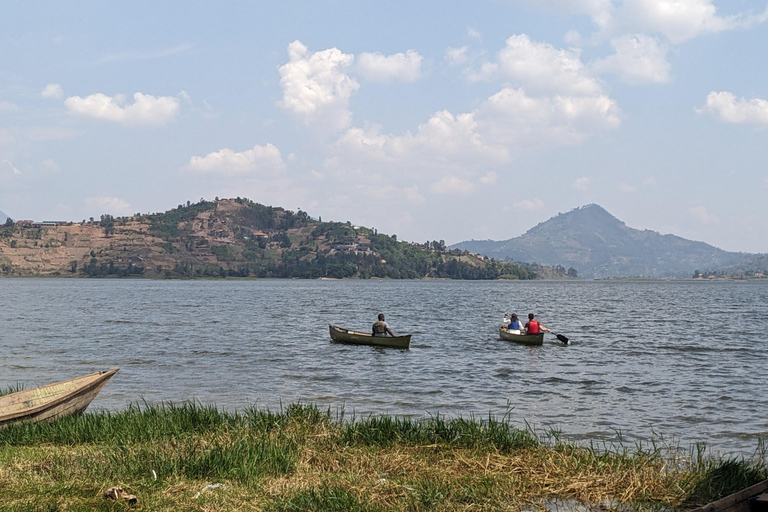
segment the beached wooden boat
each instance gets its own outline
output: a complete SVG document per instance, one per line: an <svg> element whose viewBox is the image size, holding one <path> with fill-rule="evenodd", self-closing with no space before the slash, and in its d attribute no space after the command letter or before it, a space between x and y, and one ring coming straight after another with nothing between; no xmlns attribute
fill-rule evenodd
<svg viewBox="0 0 768 512"><path fill-rule="evenodd" d="M0 430L10 425L20 423L49 422L59 418L83 412L110 378L120 369L115 368L110 370L98 372L69 380L8 394L0 397Z"/></svg>
<svg viewBox="0 0 768 512"><path fill-rule="evenodd" d="M768 510L768 480L764 480L747 488L719 500L693 510L690 512L760 512Z"/></svg>
<svg viewBox="0 0 768 512"><path fill-rule="evenodd" d="M544 336L543 332L536 334L514 334L504 327L499 327L500 338L503 340L510 341L525 345L534 346L543 345Z"/></svg>
<svg viewBox="0 0 768 512"><path fill-rule="evenodd" d="M365 333L342 328L329 324L330 335L333 341L350 344L366 345L375 346L408 349L410 344L411 335L397 336L393 337L389 336L374 336L370 333Z"/></svg>

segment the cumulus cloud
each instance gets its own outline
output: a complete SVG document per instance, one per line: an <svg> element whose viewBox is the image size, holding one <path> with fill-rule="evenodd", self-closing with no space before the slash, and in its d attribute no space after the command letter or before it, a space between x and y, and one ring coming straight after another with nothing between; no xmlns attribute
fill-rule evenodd
<svg viewBox="0 0 768 512"><path fill-rule="evenodd" d="M132 213L130 203L120 198L108 196L102 196L100 197L91 197L84 200L86 206L92 210L98 210L98 214L108 214L121 216L124 215L128 215Z"/></svg>
<svg viewBox="0 0 768 512"><path fill-rule="evenodd" d="M351 123L351 113L348 107L350 97L359 87L359 83L347 74L347 70L354 64L354 55L345 54L336 48L310 53L307 47L297 40L288 45L289 62L278 69L281 76L280 84L283 91L283 99L277 104L299 117L305 124L322 123L335 132L346 127Z"/></svg>
<svg viewBox="0 0 768 512"><path fill-rule="evenodd" d="M479 71L468 74L471 81L489 80L499 78L508 80L532 93L583 95L593 95L601 93L601 85L580 59L580 51L576 49L558 49L547 43L533 41L525 34L511 36L507 39L505 47L499 51L495 62L486 62Z"/></svg>
<svg viewBox="0 0 768 512"><path fill-rule="evenodd" d="M0 112L14 112L20 110L19 106L13 103L5 101L0 101Z"/></svg>
<svg viewBox="0 0 768 512"><path fill-rule="evenodd" d="M670 65L666 59L667 48L659 42L657 38L642 34L624 36L612 40L611 44L615 50L614 54L605 58L597 60L591 67L598 73L613 73L618 75L623 82L631 84L654 83L666 83L670 81L669 73Z"/></svg>
<svg viewBox="0 0 768 512"><path fill-rule="evenodd" d="M707 94L706 103L703 107L695 109L697 113L712 115L724 122L739 124L768 124L768 101L764 99L756 98L749 100L742 98L737 99L733 93L725 91L719 92L714 91Z"/></svg>
<svg viewBox="0 0 768 512"><path fill-rule="evenodd" d="M470 193L474 190L474 184L466 180L453 176L445 176L430 187L431 192L441 195L446 195L450 194L463 195Z"/></svg>
<svg viewBox="0 0 768 512"><path fill-rule="evenodd" d="M421 76L421 66L423 59L419 53L413 50L409 50L404 53L399 53L387 56L380 53L361 53L357 58L357 71L361 77L367 80L378 82L390 82L394 81L405 82L416 82Z"/></svg>
<svg viewBox="0 0 768 512"><path fill-rule="evenodd" d="M47 85L41 92L41 96L45 98L59 99L63 97L64 93L62 87L58 84L52 83Z"/></svg>
<svg viewBox="0 0 768 512"><path fill-rule="evenodd" d="M133 95L134 103L127 105L125 95L119 94L111 97L101 93L92 94L86 97L74 96L67 98L64 103L71 114L101 120L115 122L128 126L148 125L162 126L174 120L178 115L180 104L176 97L157 97L138 92Z"/></svg>
<svg viewBox="0 0 768 512"><path fill-rule="evenodd" d="M633 193L637 191L637 188L634 186L623 182L619 184L617 188L618 188L619 192L626 193Z"/></svg>
<svg viewBox="0 0 768 512"><path fill-rule="evenodd" d="M542 200L537 198L532 199L525 199L521 201L514 204L513 207L514 211L522 212L538 210L543 208L544 204Z"/></svg>
<svg viewBox="0 0 768 512"><path fill-rule="evenodd" d="M206 174L226 175L231 176L252 173L271 175L285 171L286 165L282 159L279 149L270 143L263 146L256 145L251 149L236 153L227 147L217 152L212 152L203 157L193 156L185 168L187 171Z"/></svg>
<svg viewBox="0 0 768 512"><path fill-rule="evenodd" d="M516 0L538 8L568 14L585 14L591 17L601 35L611 37L621 34L642 32L662 34L674 43L680 43L698 36L705 34L750 27L762 23L768 19L768 7L761 14L743 13L720 17L712 0L625 0L621 3L610 0Z"/></svg>
<svg viewBox="0 0 768 512"><path fill-rule="evenodd" d="M42 170L48 173L53 174L57 174L60 172L60 168L58 164L52 159L49 158L42 161L40 166Z"/></svg>
<svg viewBox="0 0 768 512"><path fill-rule="evenodd" d="M454 66L463 65L467 63L468 59L467 52L469 48L465 46L458 48L447 47L445 54L445 59L450 65Z"/></svg>
<svg viewBox="0 0 768 512"><path fill-rule="evenodd" d="M576 179L572 185L574 189L584 191L588 189L593 179L592 177L581 177Z"/></svg>
<svg viewBox="0 0 768 512"><path fill-rule="evenodd" d="M525 147L542 147L556 145L567 145L579 143L591 134L597 131L616 128L620 123L620 112L614 101L604 95L592 96L574 96L534 97L529 96L521 89L504 88L486 101L472 116L478 124L477 131L487 144L494 145Z"/></svg>

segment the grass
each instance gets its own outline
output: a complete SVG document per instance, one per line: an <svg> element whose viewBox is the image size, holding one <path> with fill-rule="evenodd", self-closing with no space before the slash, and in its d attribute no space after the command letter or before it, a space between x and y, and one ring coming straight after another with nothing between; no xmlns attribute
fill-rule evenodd
<svg viewBox="0 0 768 512"><path fill-rule="evenodd" d="M234 414L196 403L150 405L143 402L118 413L102 412L67 418L51 424L19 425L0 431L0 511L145 510L385 511L390 510L522 510L567 509L579 505L587 509L616 510L669 510L690 508L713 501L768 477L765 453L761 444L752 460L713 457L700 445L687 454L671 447L611 445L583 446L563 441L560 432L535 433L531 428L515 429L506 418L470 419L434 417L416 420L381 415L347 420L311 405L293 404L277 412L252 408ZM137 506L102 498L103 490L118 485L138 498Z"/></svg>

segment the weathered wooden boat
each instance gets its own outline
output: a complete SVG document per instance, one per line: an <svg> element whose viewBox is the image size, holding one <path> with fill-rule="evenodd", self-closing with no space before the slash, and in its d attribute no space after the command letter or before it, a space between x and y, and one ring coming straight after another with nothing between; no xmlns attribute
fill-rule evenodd
<svg viewBox="0 0 768 512"><path fill-rule="evenodd" d="M536 334L514 334L504 327L499 327L500 338L503 340L510 341L521 344L531 346L536 346L543 345L544 336L543 332Z"/></svg>
<svg viewBox="0 0 768 512"><path fill-rule="evenodd" d="M768 480L764 480L738 492L725 497L719 500L692 510L691 512L762 512L768 510Z"/></svg>
<svg viewBox="0 0 768 512"><path fill-rule="evenodd" d="M396 337L386 336L374 336L370 333L365 333L346 329L329 324L330 335L333 341L341 343L387 347L393 348L408 349L410 344L411 335L395 336Z"/></svg>
<svg viewBox="0 0 768 512"><path fill-rule="evenodd" d="M64 381L0 396L0 430L13 424L43 422L50 422L58 418L82 413L112 376L119 371L119 367L106 371L102 371Z"/></svg>

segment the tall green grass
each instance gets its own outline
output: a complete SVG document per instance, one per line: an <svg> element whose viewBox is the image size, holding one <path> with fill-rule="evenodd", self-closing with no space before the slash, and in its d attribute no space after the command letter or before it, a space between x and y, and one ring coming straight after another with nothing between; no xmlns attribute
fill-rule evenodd
<svg viewBox="0 0 768 512"><path fill-rule="evenodd" d="M616 444L584 445L568 442L559 431L537 432L529 426L515 428L507 417L487 419L431 417L418 420L384 415L345 419L343 412L335 414L311 404L292 404L277 411L249 408L237 413L224 412L211 405L190 402L179 404L135 404L120 412L101 411L45 424L15 425L0 431L0 493L8 497L18 510L58 510L55 499L47 497L50 493L68 495L67 510L88 509L104 487L117 484L144 491L143 498L158 506L168 500L164 493L170 488L219 482L241 486L239 493L261 495L257 508L272 510L347 510L370 511L401 507L414 510L438 509L448 502L455 508L493 508L505 504L560 499L593 503L615 498L617 504L650 510L703 505L768 478L766 451L762 443L752 459L713 456L700 444L687 455L675 447ZM282 482L272 491L264 491L265 482ZM10 463L20 469L9 472ZM41 496L29 502L27 495Z"/></svg>

